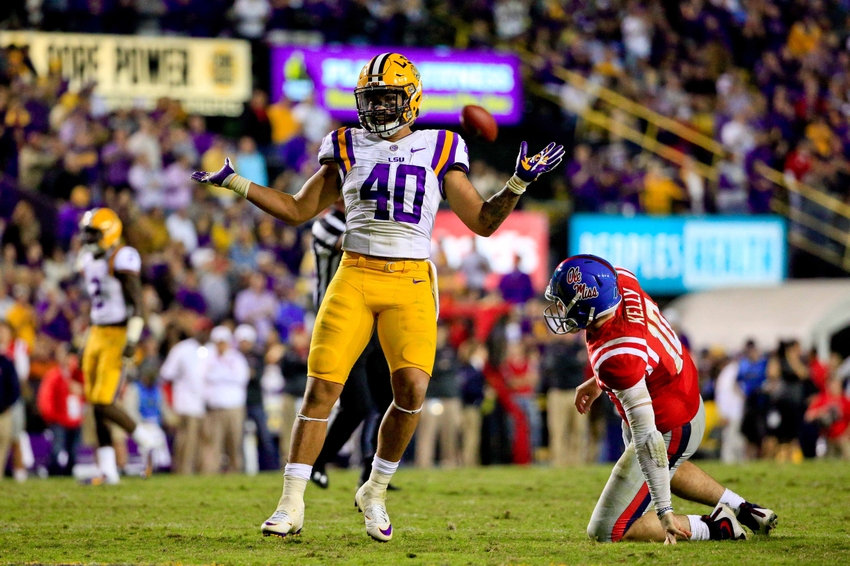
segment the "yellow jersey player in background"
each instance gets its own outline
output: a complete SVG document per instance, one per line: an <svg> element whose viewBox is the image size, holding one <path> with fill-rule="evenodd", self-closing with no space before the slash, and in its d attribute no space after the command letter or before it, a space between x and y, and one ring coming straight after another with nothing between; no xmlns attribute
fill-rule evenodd
<svg viewBox="0 0 850 566"><path fill-rule="evenodd" d="M96 453L100 475L91 481L95 484L120 482L108 421L116 424L131 434L149 466L149 452L163 442L153 431L137 423L121 408L115 404L122 378L123 363L131 363L144 326L142 311L142 290L140 277L141 259L137 249L121 245L122 223L115 212L104 207L86 212L79 224L83 246L79 261L87 292L91 300L91 322L82 358L82 366L86 399L93 407L98 444Z"/></svg>
<svg viewBox="0 0 850 566"><path fill-rule="evenodd" d="M469 156L463 139L454 132L443 130L411 131L423 97L420 75L413 63L399 53L385 53L375 56L362 68L354 94L362 129L342 128L329 134L321 143L318 171L294 197L254 183L236 174L228 160L219 172L195 172L192 177L199 182L229 188L273 216L294 226L310 220L342 196L345 204L346 227L342 247L345 253L317 314L308 361L308 386L294 427L282 494L275 512L260 528L265 535L300 534L304 520L304 490L324 441L329 416L355 360L360 356L376 327L392 376L393 400L382 421L370 478L357 491L354 502L364 515L367 534L378 541L389 541L393 531L385 503L387 487L415 430L435 359L437 310L436 271L428 260L435 215L443 198L470 230L485 237L491 235L512 211L527 186L541 174L553 170L563 158L563 147L551 144L530 159L523 141L515 172L503 190L485 202L467 178Z"/></svg>

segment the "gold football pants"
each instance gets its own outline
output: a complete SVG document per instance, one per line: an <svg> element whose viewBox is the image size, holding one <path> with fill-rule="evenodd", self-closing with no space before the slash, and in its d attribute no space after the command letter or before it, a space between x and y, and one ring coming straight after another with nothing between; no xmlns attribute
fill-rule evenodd
<svg viewBox="0 0 850 566"><path fill-rule="evenodd" d="M115 401L121 381L122 373L122 355L126 342L126 326L91 326L82 357L82 369L84 376L84 389L86 398L90 403L108 405Z"/></svg>
<svg viewBox="0 0 850 566"><path fill-rule="evenodd" d="M369 259L360 255L346 252L321 304L314 328L308 362L308 376L341 384L345 382L353 365L367 345L376 326L380 342L391 372L410 367L418 368L431 375L434 362L436 346L436 309L428 261L403 261L393 262Z"/></svg>

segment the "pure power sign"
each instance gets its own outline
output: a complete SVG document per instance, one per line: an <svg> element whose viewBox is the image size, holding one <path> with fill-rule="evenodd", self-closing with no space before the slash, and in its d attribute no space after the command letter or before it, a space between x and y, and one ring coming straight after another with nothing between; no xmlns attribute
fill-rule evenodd
<svg viewBox="0 0 850 566"><path fill-rule="evenodd" d="M105 101L108 108L137 107L151 110L159 98L167 97L181 101L187 111L210 115L239 115L251 93L251 55L249 42L239 40L52 33L0 31L0 46L26 46L36 72L42 77L52 69L57 69L73 91L95 84L94 93Z"/></svg>

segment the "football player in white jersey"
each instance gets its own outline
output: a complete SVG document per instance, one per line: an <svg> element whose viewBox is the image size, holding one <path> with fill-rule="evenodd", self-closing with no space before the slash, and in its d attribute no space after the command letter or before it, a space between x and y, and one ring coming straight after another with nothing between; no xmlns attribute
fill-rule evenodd
<svg viewBox="0 0 850 566"><path fill-rule="evenodd" d="M300 533L304 519L304 490L324 441L329 414L356 359L364 349L375 327L391 370L394 399L381 424L377 451L370 478L355 494L355 503L364 514L367 534L378 541L389 541L393 534L385 503L387 486L415 430L435 358L437 309L436 270L428 260L435 217L440 201L446 199L454 212L476 235L489 236L502 224L530 183L559 164L564 154L563 147L552 143L534 157L527 157L527 145L523 141L515 171L503 190L485 202L467 178L468 154L464 140L454 132L443 130L411 131L411 126L417 118L423 94L419 72L407 58L397 52L375 55L362 69L354 93L362 129L341 128L324 138L319 153L320 168L295 197L258 185L236 174L228 160L219 172L195 172L192 177L199 182L229 188L268 213L294 226L312 219L342 196L345 203L346 229L343 241L344 256L318 312L308 362L308 386L292 435L291 449L285 471L283 493L275 512L261 527L263 533L281 536Z"/></svg>
<svg viewBox="0 0 850 566"><path fill-rule="evenodd" d="M131 361L144 326L142 308L140 272L141 260L138 250L120 244L122 224L116 213L106 207L87 211L79 224L83 245L79 263L91 302L91 323L82 359L82 366L86 399L93 407L98 442L97 457L100 475L92 480L93 484L118 483L119 476L108 422L115 423L129 433L145 455L162 442L161 438L143 425L139 425L121 408L115 404L122 378L122 358Z"/></svg>

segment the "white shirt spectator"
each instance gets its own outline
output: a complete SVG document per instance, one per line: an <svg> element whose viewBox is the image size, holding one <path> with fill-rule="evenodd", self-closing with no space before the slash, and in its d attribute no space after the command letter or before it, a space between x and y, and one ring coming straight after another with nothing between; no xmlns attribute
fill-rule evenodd
<svg viewBox="0 0 850 566"><path fill-rule="evenodd" d="M183 243L186 253L192 253L198 246L198 239L195 227L191 219L186 215L184 210L170 214L166 221L166 227L171 240Z"/></svg>
<svg viewBox="0 0 850 566"><path fill-rule="evenodd" d="M180 342L174 346L168 354L160 370L160 375L164 380L172 382L172 394L173 406L175 413L182 416L201 417L205 414L205 397L204 393L207 368L210 362L211 346L202 345L192 337Z"/></svg>
<svg viewBox="0 0 850 566"><path fill-rule="evenodd" d="M294 107L292 112L295 119L302 127L305 138L312 143L320 143L323 139L330 131L332 127L332 120L330 114L324 109L316 105L311 100L307 100Z"/></svg>
<svg viewBox="0 0 850 566"><path fill-rule="evenodd" d="M228 348L222 355L217 350L215 344L211 343L207 346L211 354L211 361L206 378L206 405L212 409L231 409L245 406L247 386L250 376L250 368L246 359L243 354L233 347Z"/></svg>
<svg viewBox="0 0 850 566"><path fill-rule="evenodd" d="M640 59L647 59L651 53L651 41L649 24L640 11L632 11L622 20L621 29L626 49L633 57Z"/></svg>
<svg viewBox="0 0 850 566"><path fill-rule="evenodd" d="M736 161L740 161L746 153L755 147L755 137L752 129L743 117L736 117L735 119L725 124L720 131L720 141L725 147L735 155Z"/></svg>
<svg viewBox="0 0 850 566"><path fill-rule="evenodd" d="M163 206L169 210L177 210L187 208L192 202L192 192L194 187L194 183L191 178L192 169L179 160L167 166L163 174Z"/></svg>
<svg viewBox="0 0 850 566"><path fill-rule="evenodd" d="M245 38L256 39L262 36L265 30L265 25L266 21L270 15L271 9L268 0L237 0L233 7L234 13L239 20L236 26L239 34Z"/></svg>
<svg viewBox="0 0 850 566"><path fill-rule="evenodd" d="M528 29L529 23L529 3L518 0L502 0L497 2L494 8L494 17L496 33L500 39L509 40L522 35Z"/></svg>

